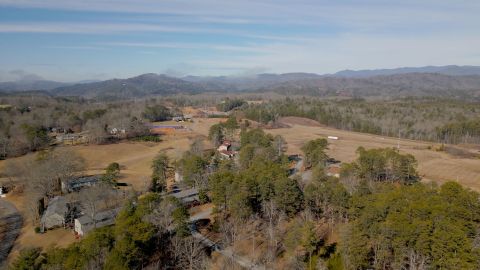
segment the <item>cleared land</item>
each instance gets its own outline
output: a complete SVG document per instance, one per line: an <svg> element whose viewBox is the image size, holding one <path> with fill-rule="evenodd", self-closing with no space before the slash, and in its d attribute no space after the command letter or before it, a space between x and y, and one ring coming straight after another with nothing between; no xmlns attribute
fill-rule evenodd
<svg viewBox="0 0 480 270"><path fill-rule="evenodd" d="M288 117L282 121L292 127L267 130L267 132L276 135L282 135L288 143L288 153L293 154L301 153L300 148L306 141L322 137L333 136L339 137L339 140L329 140L329 148L328 152L330 156L343 162L352 162L356 157L356 149L361 146L367 148L376 148L395 147L400 146L400 152L409 153L415 156L419 164L418 168L420 173L425 181L433 181L441 183L450 180L455 180L466 186L478 191L480 191L480 159L476 158L465 158L452 155L442 151L435 151L441 146L435 143L400 139L340 130L326 127L317 124L312 124L308 121L298 118ZM478 149L473 147L459 146L455 147L474 155L479 155Z"/></svg>
<svg viewBox="0 0 480 270"><path fill-rule="evenodd" d="M206 138L210 126L221 121L225 121L225 119L219 118L198 118L193 123L187 122L162 122L163 125L183 125L187 127L186 131L177 132L171 135L162 136L162 141L158 143L146 142L131 142L127 141L114 144L102 145L90 145L68 146L80 155L86 160L87 174L103 173L106 166L113 162L118 162L122 167L121 173L122 177L119 181L131 184L134 189L139 191L143 190L147 187L151 173L151 161L160 152L165 151L172 161L180 158L184 151L188 150L193 139L199 136L205 139L205 147L209 147L210 143ZM71 243L77 241L70 230L59 229L51 230L44 234L35 234L33 225L29 222L25 222L21 232L9 257L9 259L17 255L20 249L27 247L38 247L47 248L55 245L63 247L67 246ZM9 196L5 199L14 204L21 213L25 214L27 210L24 204L24 198L27 194ZM0 170L3 170L7 163L6 161L0 161ZM28 156L24 156L10 160L20 161Z"/></svg>

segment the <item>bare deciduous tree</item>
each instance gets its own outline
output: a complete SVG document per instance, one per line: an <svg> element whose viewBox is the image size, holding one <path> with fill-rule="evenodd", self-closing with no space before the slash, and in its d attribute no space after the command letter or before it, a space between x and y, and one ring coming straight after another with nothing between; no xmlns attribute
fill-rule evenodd
<svg viewBox="0 0 480 270"><path fill-rule="evenodd" d="M96 215L102 210L111 208L115 205L111 205L112 201L115 201L115 192L108 185L98 184L91 187L82 189L78 195L82 208L87 216L90 217L93 222L94 228L96 228Z"/></svg>
<svg viewBox="0 0 480 270"><path fill-rule="evenodd" d="M177 237L172 238L172 244L175 257L178 261L177 265L179 269L199 270L208 269L208 260L203 246L200 241L192 237L188 237L180 239Z"/></svg>
<svg viewBox="0 0 480 270"><path fill-rule="evenodd" d="M147 221L157 226L160 230L161 231L166 231L172 227L174 223L174 220L172 214L173 212L178 206L173 203L172 201L168 200L162 200L158 206L153 209L152 213L148 215L145 217Z"/></svg>
<svg viewBox="0 0 480 270"><path fill-rule="evenodd" d="M264 217L267 219L267 230L266 230L268 241L268 247L266 257L266 265L273 263L276 257L278 247L280 240L279 234L277 230L277 226L283 218L282 212L278 208L273 200L269 201L264 201L262 204L262 209Z"/></svg>
<svg viewBox="0 0 480 270"><path fill-rule="evenodd" d="M203 155L204 147L202 136L201 138L200 136L195 138L190 147L190 152L195 155L200 156L202 156Z"/></svg>

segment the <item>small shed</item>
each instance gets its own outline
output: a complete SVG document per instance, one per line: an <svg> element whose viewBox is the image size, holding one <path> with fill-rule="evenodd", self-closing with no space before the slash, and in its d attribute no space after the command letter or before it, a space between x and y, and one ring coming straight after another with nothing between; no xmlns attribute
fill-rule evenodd
<svg viewBox="0 0 480 270"><path fill-rule="evenodd" d="M68 212L68 208L66 199L62 196L57 196L50 200L48 204L47 208L41 218L41 224L43 230L48 229L64 226L65 224L65 218Z"/></svg>

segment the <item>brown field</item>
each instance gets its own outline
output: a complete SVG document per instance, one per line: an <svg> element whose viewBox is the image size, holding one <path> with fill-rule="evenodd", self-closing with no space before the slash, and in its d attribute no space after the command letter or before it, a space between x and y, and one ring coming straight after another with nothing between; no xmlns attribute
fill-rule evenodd
<svg viewBox="0 0 480 270"><path fill-rule="evenodd" d="M158 143L148 142L129 142L127 141L114 144L102 145L88 145L66 146L72 149L80 155L86 160L87 174L99 173L103 173L106 166L113 162L118 162L122 167L121 175L122 179L118 181L130 183L134 189L138 191L145 190L148 184L151 171L150 167L152 159L160 152L165 151L172 161L180 158L184 151L188 150L192 140L198 136L205 138L211 125L226 120L219 118L207 118L203 119L197 119L192 123L187 122L183 123L175 123L187 126L189 130L162 137L162 141ZM71 231L62 229L51 230L44 234L38 234L34 233L33 226L27 221L24 226L20 235L9 258L10 259L18 254L19 250L26 247L38 247L47 248L54 245L64 247L76 241L75 237ZM25 213L24 199L27 194L7 196L7 200L11 201L17 208L21 212ZM7 162L0 160L0 172L6 166ZM28 155L10 160L19 161L28 158ZM210 142L205 139L205 147L210 147ZM175 122L161 122L166 125L173 124Z"/></svg>
<svg viewBox="0 0 480 270"><path fill-rule="evenodd" d="M339 140L329 140L330 143L328 152L330 156L343 162L352 162L356 157L355 151L360 146L367 148L376 148L395 147L400 146L400 152L409 153L415 156L419 164L418 169L424 181L433 181L441 183L450 180L455 180L462 184L475 190L480 191L480 159L476 158L463 158L446 153L428 149L430 147L433 149L438 148L440 145L429 142L406 140L361 133L351 132L321 126L305 125L295 124L290 117L286 122L292 127L290 128L285 128L266 130L273 135L282 135L288 143L288 154L294 154L301 153L300 148L306 141L317 138L331 136L338 136ZM478 149L462 146L455 147L476 155L478 155ZM306 123L309 121L298 121L298 123Z"/></svg>

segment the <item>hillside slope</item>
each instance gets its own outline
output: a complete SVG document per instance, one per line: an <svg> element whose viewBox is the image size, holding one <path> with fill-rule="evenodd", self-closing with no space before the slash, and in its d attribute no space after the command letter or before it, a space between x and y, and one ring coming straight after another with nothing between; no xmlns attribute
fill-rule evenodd
<svg viewBox="0 0 480 270"><path fill-rule="evenodd" d="M98 82L82 84L77 84L72 86L68 86L57 88L52 91L53 94L63 96L80 96L88 98L123 98L142 97L150 95L165 95L182 93L191 94L207 91L202 86L176 78L150 73L126 79L115 79Z"/></svg>
<svg viewBox="0 0 480 270"><path fill-rule="evenodd" d="M480 98L480 76L476 75L468 76L452 76L439 74L417 73L412 73L408 74L402 74L364 78L350 78L326 77L315 79L301 80L291 81L260 89L261 92L274 92L289 95L333 96L368 97L372 96L389 97L422 96L426 96L456 98Z"/></svg>
<svg viewBox="0 0 480 270"><path fill-rule="evenodd" d="M237 92L241 91L254 92L272 92L289 95L324 96L374 97L391 97L424 96L448 98L473 99L480 98L480 75L456 76L433 73L414 73L385 75L362 78L352 78L332 76L324 76L307 73L288 73L286 74L261 74L249 77L202 77L190 76L182 78L177 78L155 74L146 74L126 79L115 79L98 82L72 85L57 88L51 91L52 94L62 96L79 96L87 98L114 99L120 99L158 95L187 94L196 94L206 92Z"/></svg>

